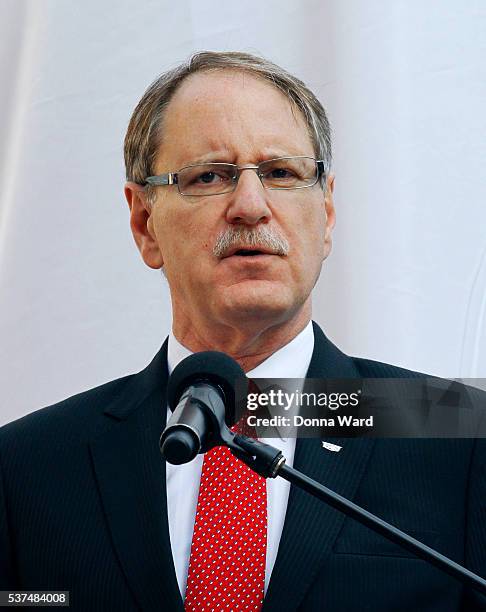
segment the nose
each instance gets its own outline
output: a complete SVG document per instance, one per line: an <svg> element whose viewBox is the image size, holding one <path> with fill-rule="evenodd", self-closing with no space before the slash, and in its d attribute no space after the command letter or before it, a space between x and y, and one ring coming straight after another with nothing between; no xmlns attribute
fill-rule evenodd
<svg viewBox="0 0 486 612"><path fill-rule="evenodd" d="M256 171L255 167L245 167L240 170L239 179L235 191L230 194L230 199L226 213L226 219L228 223L235 224L256 225L259 223L268 223L272 217L272 213L268 201L268 191L264 188Z"/></svg>

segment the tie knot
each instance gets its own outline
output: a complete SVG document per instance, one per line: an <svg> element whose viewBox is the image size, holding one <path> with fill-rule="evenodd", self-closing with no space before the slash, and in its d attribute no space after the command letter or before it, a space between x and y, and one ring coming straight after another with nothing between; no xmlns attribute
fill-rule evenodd
<svg viewBox="0 0 486 612"><path fill-rule="evenodd" d="M248 424L248 418L251 413L246 409L243 414L239 420L231 429L234 433L242 435L248 437L256 439L257 437L257 433L255 427Z"/></svg>

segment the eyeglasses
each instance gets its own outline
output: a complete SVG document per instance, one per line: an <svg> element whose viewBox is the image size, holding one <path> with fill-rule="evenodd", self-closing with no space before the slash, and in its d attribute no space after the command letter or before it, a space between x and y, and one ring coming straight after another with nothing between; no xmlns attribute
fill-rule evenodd
<svg viewBox="0 0 486 612"><path fill-rule="evenodd" d="M233 192L236 188L238 181L243 170L252 170L256 172L264 188L272 190L288 190L306 188L314 186L325 172L324 162L310 157L302 156L295 156L266 160L256 165L239 166L229 163L213 163L189 165L176 172L171 172L146 178L144 185L163 186L176 184L181 195L186 196L205 196L218 195Z"/></svg>

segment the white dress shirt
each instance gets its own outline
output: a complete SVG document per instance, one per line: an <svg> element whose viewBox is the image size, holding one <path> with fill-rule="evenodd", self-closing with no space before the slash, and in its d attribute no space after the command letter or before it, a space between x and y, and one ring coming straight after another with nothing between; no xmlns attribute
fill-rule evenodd
<svg viewBox="0 0 486 612"><path fill-rule="evenodd" d="M185 595L191 546L203 459L203 455L199 455L191 462L181 465L166 464L167 496L169 531L172 551L179 588L183 599ZM251 378L305 378L313 352L314 342L312 323L310 323L291 341L246 374ZM265 577L265 591L266 593L277 554L287 507L290 483L281 478L272 479L268 478L267 482L267 547ZM171 332L168 344L168 364L169 376L180 361L193 353L179 343ZM264 441L281 450L286 458L286 465L293 466L296 440L291 438L284 439L272 438ZM168 408L168 419L171 413Z"/></svg>

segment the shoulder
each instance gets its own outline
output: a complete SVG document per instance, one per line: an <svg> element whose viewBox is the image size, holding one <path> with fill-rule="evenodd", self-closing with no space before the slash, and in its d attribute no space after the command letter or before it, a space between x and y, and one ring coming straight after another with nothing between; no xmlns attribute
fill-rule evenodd
<svg viewBox="0 0 486 612"><path fill-rule="evenodd" d="M317 323L313 321L314 343L314 350L309 368L308 377L320 378L318 377L331 378L418 378L425 377L428 375L390 364L363 358L350 356L343 352L327 338L323 331Z"/></svg>
<svg viewBox="0 0 486 612"><path fill-rule="evenodd" d="M118 398L123 396L135 375L132 374L106 383L68 398L50 406L39 409L0 428L0 436L1 450L8 452L9 448L38 440L40 444L47 447L51 440L61 437L66 440L92 435L103 422L103 412Z"/></svg>
<svg viewBox="0 0 486 612"><path fill-rule="evenodd" d="M167 380L167 343L166 341L147 367L137 373L124 376L68 398L62 401L29 414L0 428L0 450L4 450L8 444L17 446L22 443L34 444L34 441L46 449L51 440L58 440L67 443L78 442L93 438L105 431L114 420L122 420L131 414L155 389L159 389L165 385Z"/></svg>
<svg viewBox="0 0 486 612"><path fill-rule="evenodd" d="M424 378L429 377L427 374L404 368L395 365L373 360L355 357L349 357L362 377L377 378L381 377L386 378Z"/></svg>

